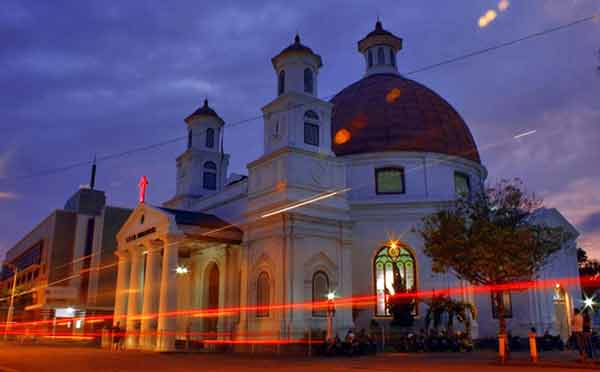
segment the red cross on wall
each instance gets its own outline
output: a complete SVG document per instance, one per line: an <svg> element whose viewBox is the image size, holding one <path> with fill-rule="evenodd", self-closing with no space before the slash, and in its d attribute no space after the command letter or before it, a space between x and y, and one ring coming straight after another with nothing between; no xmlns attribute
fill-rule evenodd
<svg viewBox="0 0 600 372"><path fill-rule="evenodd" d="M139 203L144 203L145 201L147 185L148 185L148 180L146 176L142 176L138 184L139 188Z"/></svg>

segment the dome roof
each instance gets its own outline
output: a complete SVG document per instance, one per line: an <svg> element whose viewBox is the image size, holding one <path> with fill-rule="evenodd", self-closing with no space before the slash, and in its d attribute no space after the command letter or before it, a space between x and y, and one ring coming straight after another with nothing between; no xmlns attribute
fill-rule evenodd
<svg viewBox="0 0 600 372"><path fill-rule="evenodd" d="M339 92L331 101L334 105L332 115L332 149L337 156L365 153L388 151L406 151L429 152L456 156L479 163L481 162L475 142L465 122L449 103L432 90L414 81L395 74L375 74L363 78Z"/></svg>
<svg viewBox="0 0 600 372"><path fill-rule="evenodd" d="M284 49L278 54L272 58L272 63L275 68L280 59L286 55L293 53L307 54L313 56L317 62L317 66L320 67L322 66L322 59L318 54L314 53L312 49L302 44L300 40L300 37L297 33L295 37L293 43Z"/></svg>
<svg viewBox="0 0 600 372"><path fill-rule="evenodd" d="M189 123L195 119L195 118L203 116L207 116L216 118L220 121L222 122L223 121L220 117L208 104L207 98L206 100L205 98L204 102L203 106L202 106L196 110L194 112L184 119L187 123Z"/></svg>

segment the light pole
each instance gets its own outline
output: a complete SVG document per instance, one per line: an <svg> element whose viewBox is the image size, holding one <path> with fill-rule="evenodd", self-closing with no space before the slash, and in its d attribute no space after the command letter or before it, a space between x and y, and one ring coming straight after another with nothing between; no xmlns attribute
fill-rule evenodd
<svg viewBox="0 0 600 372"><path fill-rule="evenodd" d="M335 292L329 292L327 295L327 333L326 338L329 342L329 340L333 340L333 318L335 315Z"/></svg>
<svg viewBox="0 0 600 372"><path fill-rule="evenodd" d="M4 265L8 267L12 267L13 273L13 282L11 290L11 294L9 306L7 314L4 335L4 340L7 340L9 327L12 322L14 310L14 300L16 288L17 276L18 272L18 268L16 265L5 263Z"/></svg>

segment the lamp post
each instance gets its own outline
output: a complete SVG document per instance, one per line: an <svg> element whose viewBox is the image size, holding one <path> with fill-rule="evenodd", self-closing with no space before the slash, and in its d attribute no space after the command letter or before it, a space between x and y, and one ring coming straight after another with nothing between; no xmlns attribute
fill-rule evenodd
<svg viewBox="0 0 600 372"><path fill-rule="evenodd" d="M9 327L12 322L14 311L14 300L16 289L17 276L18 272L18 267L13 264L5 263L4 265L8 267L12 267L13 273L13 282L11 290L11 294L9 306L7 313L5 328L4 335L4 340L7 340Z"/></svg>
<svg viewBox="0 0 600 372"><path fill-rule="evenodd" d="M328 340L332 340L334 336L333 335L333 318L335 315L335 292L329 292L327 295L327 332L326 339Z"/></svg>

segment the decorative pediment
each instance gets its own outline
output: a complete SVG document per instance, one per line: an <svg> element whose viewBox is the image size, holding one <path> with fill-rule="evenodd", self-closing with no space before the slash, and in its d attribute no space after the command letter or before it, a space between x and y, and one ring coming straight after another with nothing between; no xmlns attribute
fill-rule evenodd
<svg viewBox="0 0 600 372"><path fill-rule="evenodd" d="M158 208L144 203L139 203L130 215L117 234L117 240L119 245L124 245L141 239L151 235L163 236L169 234L176 234L179 232L177 225L173 216L163 211Z"/></svg>

